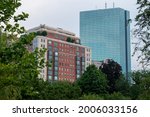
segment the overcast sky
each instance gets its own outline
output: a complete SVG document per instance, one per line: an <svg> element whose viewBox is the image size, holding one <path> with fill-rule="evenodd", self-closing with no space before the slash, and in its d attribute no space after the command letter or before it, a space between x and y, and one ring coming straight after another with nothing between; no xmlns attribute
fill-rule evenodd
<svg viewBox="0 0 150 117"><path fill-rule="evenodd" d="M137 9L136 2L138 0L20 0L22 1L22 5L20 9L19 7L19 11L23 11L29 13L30 16L29 16L28 20L22 23L22 25L26 27L26 29L32 28L41 24L45 24L52 27L59 27L69 31L74 32L78 37L79 35L79 15L80 11L92 10L97 9L104 9L105 7L105 1L107 4L107 8L112 8L113 6L113 1L115 5L115 7L119 7L130 11L130 18L133 20L131 25L131 29L133 29L134 25L134 19L137 13ZM132 69L138 69L139 67L137 62L136 61L136 57L132 57Z"/></svg>

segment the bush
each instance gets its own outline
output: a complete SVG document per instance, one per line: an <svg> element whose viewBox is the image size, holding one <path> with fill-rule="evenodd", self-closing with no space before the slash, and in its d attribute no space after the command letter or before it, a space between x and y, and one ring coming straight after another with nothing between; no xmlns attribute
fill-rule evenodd
<svg viewBox="0 0 150 117"><path fill-rule="evenodd" d="M115 92L109 95L110 94L106 94L104 97L104 99L109 100L129 100L131 98L127 97L126 97L119 92Z"/></svg>
<svg viewBox="0 0 150 117"><path fill-rule="evenodd" d="M57 82L52 82L49 87L47 93L48 91L48 99L53 100L63 100L78 99L81 95L81 91L79 87L80 86L78 86L75 84L69 83L71 82L61 81L55 81Z"/></svg>
<svg viewBox="0 0 150 117"><path fill-rule="evenodd" d="M77 81L77 83L81 89L82 90L82 94L90 94L88 93L95 94L101 94L106 93L107 83L107 81L105 75L101 72L99 71L95 65L89 65L91 66L87 67L87 69L83 74Z"/></svg>
<svg viewBox="0 0 150 117"><path fill-rule="evenodd" d="M98 95L94 94L83 94L85 95L81 95L83 96L78 99L82 100L103 100L104 98Z"/></svg>

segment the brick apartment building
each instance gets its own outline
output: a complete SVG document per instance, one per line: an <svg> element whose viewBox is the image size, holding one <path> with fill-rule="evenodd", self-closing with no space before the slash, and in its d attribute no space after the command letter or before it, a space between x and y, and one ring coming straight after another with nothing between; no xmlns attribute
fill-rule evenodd
<svg viewBox="0 0 150 117"><path fill-rule="evenodd" d="M39 26L29 30L28 32L34 32L46 34L43 36L36 36L34 40L33 41L33 49L37 48L47 48L47 50L45 54L45 60L49 62L51 65L51 67L46 67L42 69L41 70L40 77L41 77L45 80L51 81L60 80L66 80L72 82L73 82L78 78L80 77L82 73L86 70L86 67L90 65L92 61L91 58L91 49L88 47L84 46L80 44L80 39L77 37L76 37L74 33L64 30L60 28L55 28L49 27L45 25L41 25Z"/></svg>

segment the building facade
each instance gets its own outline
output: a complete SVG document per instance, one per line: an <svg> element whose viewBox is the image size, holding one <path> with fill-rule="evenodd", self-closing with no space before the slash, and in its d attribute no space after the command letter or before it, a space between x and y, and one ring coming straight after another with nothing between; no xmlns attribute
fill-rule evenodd
<svg viewBox="0 0 150 117"><path fill-rule="evenodd" d="M94 64L99 70L99 68L102 64L103 61L100 61L92 60L92 64Z"/></svg>
<svg viewBox="0 0 150 117"><path fill-rule="evenodd" d="M44 36L36 36L36 37L33 41L33 50L38 47L39 48L46 48L47 50L45 54L45 60L51 65L48 67L44 67L46 68L41 69L40 77L44 78L44 80L52 81L59 80L64 80L68 81L73 82L78 78L80 77L82 73L84 73L85 70L87 66L89 66L91 63L91 49L88 47L80 45L80 40L79 38L75 36L75 34L64 30L59 28L53 28L43 25L39 26L28 31L30 32L38 32L38 31L42 33L42 31L46 31L47 34ZM69 38L75 41L72 42L67 42L68 37Z"/></svg>
<svg viewBox="0 0 150 117"><path fill-rule="evenodd" d="M108 9L103 9L88 11L84 11L80 12L80 38L82 42L82 44L86 46L91 47L92 51L92 59L97 61L101 61L107 59L112 59L117 62L122 66L123 72L127 74L127 73L131 71L131 64L130 45L130 35L129 12L123 9L119 8L112 8Z"/></svg>

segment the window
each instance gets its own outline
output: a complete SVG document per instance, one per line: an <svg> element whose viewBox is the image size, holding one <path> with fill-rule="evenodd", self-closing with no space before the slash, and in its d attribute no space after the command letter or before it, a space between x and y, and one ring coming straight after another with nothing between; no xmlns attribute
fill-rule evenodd
<svg viewBox="0 0 150 117"><path fill-rule="evenodd" d="M53 63L52 62L52 60L49 60L49 64Z"/></svg>
<svg viewBox="0 0 150 117"><path fill-rule="evenodd" d="M85 65L85 62L82 62L82 65Z"/></svg>
<svg viewBox="0 0 150 117"><path fill-rule="evenodd" d="M48 70L48 74L51 75L52 75L52 71L50 70Z"/></svg>
<svg viewBox="0 0 150 117"><path fill-rule="evenodd" d="M58 52L58 47L57 49L55 46L54 51Z"/></svg>
<svg viewBox="0 0 150 117"><path fill-rule="evenodd" d="M80 66L77 66L77 69L80 69Z"/></svg>
<svg viewBox="0 0 150 117"><path fill-rule="evenodd" d="M52 51L48 50L50 51L48 51L49 55L52 55Z"/></svg>
<svg viewBox="0 0 150 117"><path fill-rule="evenodd" d="M54 80L58 80L58 76L56 76L55 75Z"/></svg>
<svg viewBox="0 0 150 117"><path fill-rule="evenodd" d="M55 60L58 61L58 56L55 56Z"/></svg>
<svg viewBox="0 0 150 117"><path fill-rule="evenodd" d="M42 40L40 41L45 43L45 39L40 39Z"/></svg>
<svg viewBox="0 0 150 117"><path fill-rule="evenodd" d="M79 56L79 52L76 52L76 55Z"/></svg>
<svg viewBox="0 0 150 117"><path fill-rule="evenodd" d="M58 69L58 67L55 67L56 72Z"/></svg>
<svg viewBox="0 0 150 117"><path fill-rule="evenodd" d="M85 68L86 67L82 66L82 70L85 70Z"/></svg>
<svg viewBox="0 0 150 117"><path fill-rule="evenodd" d="M77 70L77 74L80 74L80 70Z"/></svg>
<svg viewBox="0 0 150 117"><path fill-rule="evenodd" d="M86 52L85 51L84 47L83 49L82 47L82 53Z"/></svg>
<svg viewBox="0 0 150 117"><path fill-rule="evenodd" d="M52 56L50 54L49 56L49 60L52 60Z"/></svg>
<svg viewBox="0 0 150 117"><path fill-rule="evenodd" d="M82 53L82 56L85 56L85 53Z"/></svg>
<svg viewBox="0 0 150 117"><path fill-rule="evenodd" d="M78 64L76 65L80 65L80 61L75 62Z"/></svg>
<svg viewBox="0 0 150 117"><path fill-rule="evenodd" d="M58 73L59 72L55 71L55 75L58 75Z"/></svg>
<svg viewBox="0 0 150 117"><path fill-rule="evenodd" d="M41 47L44 48L45 48L45 45L41 44Z"/></svg>
<svg viewBox="0 0 150 117"><path fill-rule="evenodd" d="M55 62L55 66L58 66L58 62L56 60Z"/></svg>
<svg viewBox="0 0 150 117"><path fill-rule="evenodd" d="M48 67L49 70L52 70L52 67Z"/></svg>
<svg viewBox="0 0 150 117"><path fill-rule="evenodd" d="M77 57L78 62L80 59L80 57Z"/></svg>
<svg viewBox="0 0 150 117"><path fill-rule="evenodd" d="M52 80L52 76L48 76L48 80Z"/></svg>
<svg viewBox="0 0 150 117"><path fill-rule="evenodd" d="M52 50L52 46L48 46L48 50Z"/></svg>
<svg viewBox="0 0 150 117"><path fill-rule="evenodd" d="M53 42L50 40L48 40L48 44L51 44Z"/></svg>
<svg viewBox="0 0 150 117"><path fill-rule="evenodd" d="M63 40L66 38L64 36L60 36L60 39Z"/></svg>
<svg viewBox="0 0 150 117"><path fill-rule="evenodd" d="M59 45L58 44L57 42L54 42L54 45L55 47Z"/></svg>
<svg viewBox="0 0 150 117"><path fill-rule="evenodd" d="M55 56L58 56L58 52L55 52Z"/></svg>
<svg viewBox="0 0 150 117"><path fill-rule="evenodd" d="M59 35L55 34L55 38L59 38Z"/></svg>
<svg viewBox="0 0 150 117"><path fill-rule="evenodd" d="M85 61L85 57L82 57L82 61Z"/></svg>
<svg viewBox="0 0 150 117"><path fill-rule="evenodd" d="M79 76L81 75L77 75L77 78L81 77Z"/></svg>

